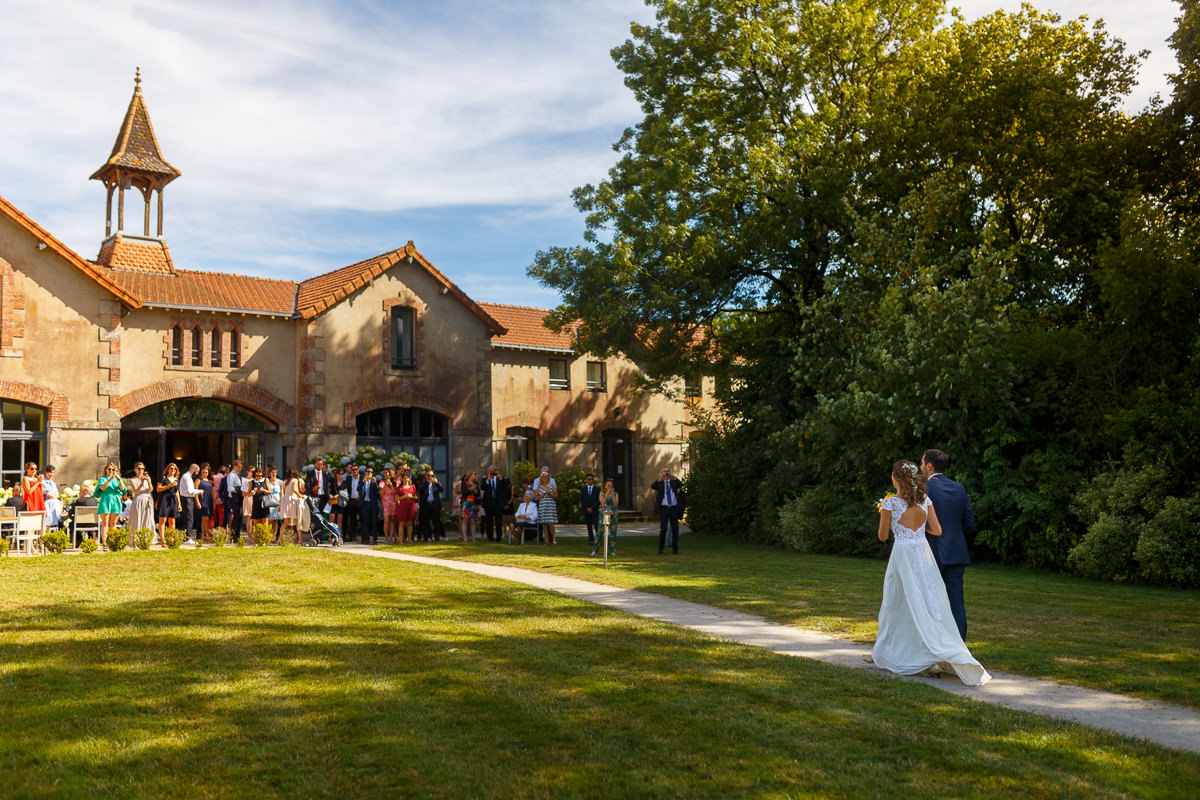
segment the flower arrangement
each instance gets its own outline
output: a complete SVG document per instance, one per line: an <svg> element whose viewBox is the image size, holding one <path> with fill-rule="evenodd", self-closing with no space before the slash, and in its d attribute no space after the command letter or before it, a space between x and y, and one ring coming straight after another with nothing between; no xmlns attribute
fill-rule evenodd
<svg viewBox="0 0 1200 800"><path fill-rule="evenodd" d="M366 445L353 452L329 452L320 457L330 466L339 465L343 467L352 463L362 468L371 467L377 475L381 475L383 468L388 465L395 469L405 465L415 472L424 469L429 469L430 465L424 463L415 455L396 450L388 451L374 446ZM317 457L313 457L304 467L305 472L311 471Z"/></svg>
<svg viewBox="0 0 1200 800"><path fill-rule="evenodd" d="M94 479L88 479L79 484L75 484L71 486L65 486L60 488L60 498L64 506L71 506L75 504L81 494L82 487L86 486L90 492L94 493L96 482Z"/></svg>
<svg viewBox="0 0 1200 800"><path fill-rule="evenodd" d="M5 503L13 494L13 489L10 487L0 487L0 504Z"/></svg>
<svg viewBox="0 0 1200 800"><path fill-rule="evenodd" d="M890 498L895 496L895 491L888 491L884 496L877 501L876 506L876 512L882 512L882 506L885 501Z"/></svg>

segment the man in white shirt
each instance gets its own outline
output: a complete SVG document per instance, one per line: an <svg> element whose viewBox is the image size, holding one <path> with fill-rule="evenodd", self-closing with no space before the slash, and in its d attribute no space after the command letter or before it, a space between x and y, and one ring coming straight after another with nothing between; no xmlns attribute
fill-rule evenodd
<svg viewBox="0 0 1200 800"><path fill-rule="evenodd" d="M203 490L196 486L196 478L199 474L200 469L198 464L192 463L180 481L180 495L181 513L185 535L189 541L198 541L199 517L197 510L198 499Z"/></svg>

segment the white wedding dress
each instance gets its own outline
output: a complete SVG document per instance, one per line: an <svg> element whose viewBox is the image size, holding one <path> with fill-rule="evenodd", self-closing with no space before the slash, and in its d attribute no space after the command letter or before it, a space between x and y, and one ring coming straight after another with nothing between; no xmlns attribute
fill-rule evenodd
<svg viewBox="0 0 1200 800"><path fill-rule="evenodd" d="M909 506L901 497L888 497L880 507L891 512L891 528L895 541L885 576L878 635L872 654L873 663L894 673L908 675L920 673L933 666L954 671L965 685L978 686L990 681L991 676L971 654L960 636L951 612L947 594L925 534L925 522L913 531L898 522ZM921 506L927 515L931 503L927 498Z"/></svg>

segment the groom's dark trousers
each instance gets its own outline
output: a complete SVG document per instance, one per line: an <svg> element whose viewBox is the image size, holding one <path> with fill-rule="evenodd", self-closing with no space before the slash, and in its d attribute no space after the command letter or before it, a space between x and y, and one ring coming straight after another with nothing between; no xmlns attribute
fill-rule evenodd
<svg viewBox="0 0 1200 800"><path fill-rule="evenodd" d="M976 531L976 523L967 493L962 485L936 472L928 481L928 494L933 503L942 531L942 536L927 536L945 585L952 613L961 637L966 641L967 627L963 583L965 568L970 562L965 534Z"/></svg>

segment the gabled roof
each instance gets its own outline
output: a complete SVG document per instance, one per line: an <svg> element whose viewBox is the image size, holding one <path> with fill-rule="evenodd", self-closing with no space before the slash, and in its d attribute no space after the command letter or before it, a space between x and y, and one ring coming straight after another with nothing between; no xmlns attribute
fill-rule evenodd
<svg viewBox="0 0 1200 800"><path fill-rule="evenodd" d="M296 311L303 319L313 319L403 260L422 268L451 294L483 321L493 335L505 334L505 327L468 296L418 252L411 240L404 247L300 282L296 297Z"/></svg>
<svg viewBox="0 0 1200 800"><path fill-rule="evenodd" d="M111 155L104 165L92 175L92 179L107 181L120 172L146 173L157 177L162 186L180 176L180 172L163 158L157 141L141 91L140 68L135 81L135 90L123 122L117 136Z"/></svg>
<svg viewBox="0 0 1200 800"><path fill-rule="evenodd" d="M114 269L107 272L112 280L140 299L144 305L212 311L251 313L292 317L297 286L295 282L234 274L183 270L177 270L172 274Z"/></svg>
<svg viewBox="0 0 1200 800"><path fill-rule="evenodd" d="M136 295L112 279L112 272L85 260L28 217L1 196L0 198L0 214L10 219L19 227L25 230L66 262L110 292L126 305L132 308L139 308L142 304Z"/></svg>
<svg viewBox="0 0 1200 800"><path fill-rule="evenodd" d="M483 303L480 306L490 315L496 319L507 329L507 333L493 336L492 341L493 346L498 347L568 353L574 352L574 337L569 329L557 334L546 328L543 323L549 311L545 309L523 306Z"/></svg>

